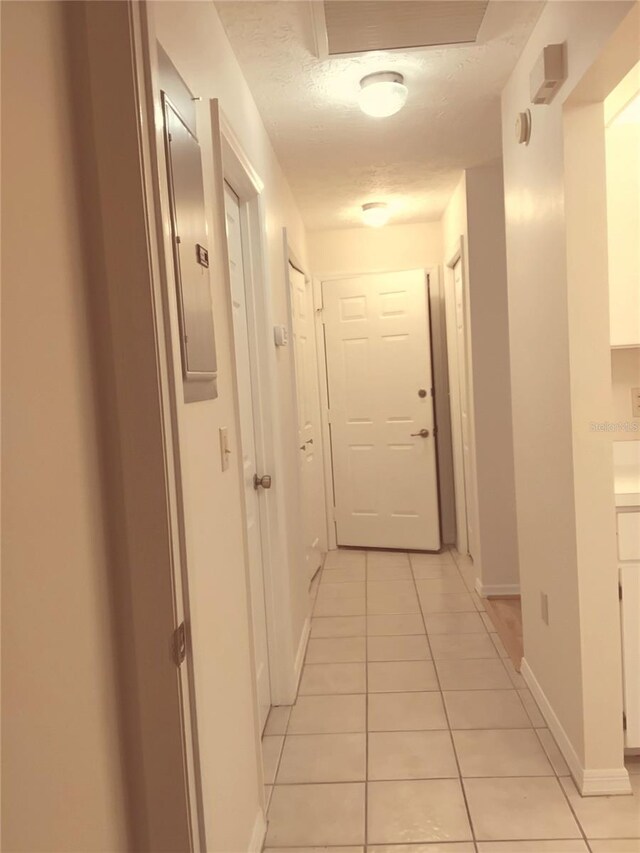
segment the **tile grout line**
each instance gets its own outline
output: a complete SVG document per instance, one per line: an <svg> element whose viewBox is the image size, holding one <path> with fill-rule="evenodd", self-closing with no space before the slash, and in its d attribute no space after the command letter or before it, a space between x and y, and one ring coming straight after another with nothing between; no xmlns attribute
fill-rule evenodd
<svg viewBox="0 0 640 853"><path fill-rule="evenodd" d="M409 556L409 562L416 593L418 597L421 614L428 646L433 663L433 667L448 728L449 738L452 748L458 773L458 780L462 794L474 848L477 853L478 849L475 830L471 816L465 788L463 782L460 764L452 733L451 724L437 667L433 658L433 650L427 628L425 615L418 591L416 580L413 570L413 564ZM456 569L459 571L456 563Z"/></svg>

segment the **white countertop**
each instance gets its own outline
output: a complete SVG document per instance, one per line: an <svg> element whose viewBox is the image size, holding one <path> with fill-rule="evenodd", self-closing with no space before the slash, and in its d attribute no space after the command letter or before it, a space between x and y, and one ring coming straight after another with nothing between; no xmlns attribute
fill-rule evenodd
<svg viewBox="0 0 640 853"><path fill-rule="evenodd" d="M615 507L640 507L640 441L631 441L621 442L613 442Z"/></svg>

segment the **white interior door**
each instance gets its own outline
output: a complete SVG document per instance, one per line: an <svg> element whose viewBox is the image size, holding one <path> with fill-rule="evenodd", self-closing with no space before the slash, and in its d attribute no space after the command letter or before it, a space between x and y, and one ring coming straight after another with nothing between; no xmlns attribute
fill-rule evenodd
<svg viewBox="0 0 640 853"><path fill-rule="evenodd" d="M331 439L336 511L337 540L339 545L404 549L439 550L440 536L432 372L427 288L424 270L415 271L361 276L324 282L323 293Z"/></svg>
<svg viewBox="0 0 640 853"><path fill-rule="evenodd" d="M260 516L260 494L254 487L253 478L258 469L256 450L250 350L246 302L246 287L244 271L239 201L232 189L225 182L225 204L233 319L236 373L240 418L242 465L248 545L253 629L256 665L257 690L261 727L265 725L271 703L268 642L266 616Z"/></svg>
<svg viewBox="0 0 640 853"><path fill-rule="evenodd" d="M464 335L461 336L458 321L458 294L461 289L462 279L460 258L451 270L451 279L445 290L445 302L447 337L447 349L449 380L449 396L451 419L455 493L456 521L456 547L460 554L468 554L467 505L465 475L465 441L463 435L463 425L462 404L464 396L461 392L461 369L458 362L465 362L465 350L460 348L464 343ZM468 429L468 412L465 406L465 421ZM468 455L468 436L466 442Z"/></svg>
<svg viewBox="0 0 640 853"><path fill-rule="evenodd" d="M296 390L298 414L298 454L300 473L302 528L304 549L305 571L310 580L322 563L322 543L325 524L324 478L321 454L321 426L313 295L312 284L297 270L289 264L289 277L291 293L292 327L296 380Z"/></svg>

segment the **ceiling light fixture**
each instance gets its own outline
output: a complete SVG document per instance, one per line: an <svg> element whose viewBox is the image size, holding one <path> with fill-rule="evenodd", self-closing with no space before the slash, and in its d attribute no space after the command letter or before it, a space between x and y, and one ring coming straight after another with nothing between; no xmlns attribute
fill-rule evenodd
<svg viewBox="0 0 640 853"><path fill-rule="evenodd" d="M402 74L394 72L379 72L368 75L361 79L358 100L359 105L363 112L374 117L388 117L398 112L404 105L407 99L408 91Z"/></svg>
<svg viewBox="0 0 640 853"><path fill-rule="evenodd" d="M367 203L362 206L362 216L365 224L372 227L382 227L388 222L390 214L386 203L379 202L375 203Z"/></svg>

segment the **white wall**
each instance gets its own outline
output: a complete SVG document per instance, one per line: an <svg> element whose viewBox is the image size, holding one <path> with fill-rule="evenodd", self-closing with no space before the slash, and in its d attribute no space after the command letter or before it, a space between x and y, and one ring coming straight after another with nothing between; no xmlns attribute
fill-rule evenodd
<svg viewBox="0 0 640 853"><path fill-rule="evenodd" d="M252 652L240 480L236 455L228 471L221 472L218 445L218 427L228 427L232 449L237 449L239 437L234 388L230 298L214 241L224 239L224 223L214 197L216 176L207 101L214 97L264 185L268 260L274 322L287 324L287 295L282 230L286 225L292 249L303 263L307 263L304 228L254 102L211 2L166 2L149 4L152 30L194 95L202 99L198 107L198 129L203 155L206 202L215 261L212 277L213 299L219 374L219 399L180 407L178 411L186 521L187 553L193 614L194 660L207 843L212 851L246 851L262 806L262 778L259 755L259 733L256 725ZM304 575L297 542L297 488L296 419L291 392L291 349L278 351L278 386L273 404L280 417L280 432L285 468L274 472L274 487L284 491L289 550L281 556L290 573L292 655L291 668L309 611L308 580ZM178 379L180 355L176 344L173 355Z"/></svg>
<svg viewBox="0 0 640 853"><path fill-rule="evenodd" d="M384 272L414 269L431 269L430 300L434 380L436 399L436 416L438 428L438 468L442 539L444 544L455 543L455 517L450 418L448 399L448 382L446 358L446 336L444 322L444 305L441 292L442 230L439 221L403 225L388 225L380 229L368 227L309 232L308 239L311 267L318 280L331 275Z"/></svg>
<svg viewBox="0 0 640 853"><path fill-rule="evenodd" d="M605 135L606 155L608 237L609 249L608 253L611 343L615 346L640 345L640 339L640 203L640 124L614 123L607 128ZM636 74L640 76L640 70L636 68Z"/></svg>
<svg viewBox="0 0 640 853"><path fill-rule="evenodd" d="M500 163L466 170L452 195L442 220L445 264L452 258L462 236L464 249L464 263L468 293L468 317L470 416L472 462L476 478L468 490L468 509L472 534L471 551L480 588L490 594L509 593L519 584L512 444L508 325L502 172ZM453 285L451 270L445 270L445 288Z"/></svg>
<svg viewBox="0 0 640 853"><path fill-rule="evenodd" d="M611 505L587 530L587 502L601 509L602 453L597 436L589 435L588 419L604 404L600 386L610 382L589 354L594 350L606 368L608 361L607 309L591 295L601 293L574 250L568 256L565 182L571 181L573 197L591 180L572 147L571 172L565 173L563 105L631 6L620 2L557 2L547 4L503 93L502 104L513 425L519 552L526 661L559 724L555 728L574 773L620 771L622 755L619 634L615 558L611 561ZM529 74L545 44L566 42L569 77L551 106L532 107L533 123L530 145L517 145L512 131L517 113L530 105ZM549 625L541 619L540 593L549 596ZM589 495L589 453L593 461L597 489ZM588 550L608 558L596 568L589 560ZM572 233L572 247L601 241L597 235L577 243ZM601 225L596 216L591 228Z"/></svg>
<svg viewBox="0 0 640 853"><path fill-rule="evenodd" d="M117 671L111 595L116 568L109 540L109 508L106 503L100 382L90 320L93 281L87 266L81 180L77 155L70 52L69 4L53 2L2 3L2 289L3 524L2 539L2 763L3 785L2 848L13 851L125 851L131 844L126 813L125 772L119 722Z"/></svg>

